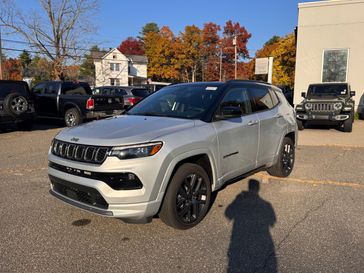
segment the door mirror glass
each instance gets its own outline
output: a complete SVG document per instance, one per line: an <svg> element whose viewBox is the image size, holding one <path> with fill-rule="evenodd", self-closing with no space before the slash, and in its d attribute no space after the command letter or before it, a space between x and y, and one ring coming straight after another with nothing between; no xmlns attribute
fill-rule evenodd
<svg viewBox="0 0 364 273"><path fill-rule="evenodd" d="M350 91L350 96L353 97L357 94L356 93L355 91Z"/></svg>
<svg viewBox="0 0 364 273"><path fill-rule="evenodd" d="M241 117L243 113L242 112L240 107L239 106L235 106L227 105L225 106L221 106L220 111L221 112L217 115L216 116L217 119L225 119L237 117Z"/></svg>
<svg viewBox="0 0 364 273"><path fill-rule="evenodd" d="M302 92L301 95L303 98L306 98L306 92Z"/></svg>

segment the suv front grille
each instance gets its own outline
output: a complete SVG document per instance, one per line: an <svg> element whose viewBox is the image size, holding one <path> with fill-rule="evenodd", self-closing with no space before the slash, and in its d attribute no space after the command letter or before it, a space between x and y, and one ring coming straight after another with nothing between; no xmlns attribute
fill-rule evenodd
<svg viewBox="0 0 364 273"><path fill-rule="evenodd" d="M314 112L330 112L334 111L334 103L312 103L312 109L310 109Z"/></svg>
<svg viewBox="0 0 364 273"><path fill-rule="evenodd" d="M79 144L75 144L57 140L55 139L52 144L51 152L55 155L67 159L77 161L90 163L97 164L102 164L106 158L108 154L112 147L97 146L83 145Z"/></svg>

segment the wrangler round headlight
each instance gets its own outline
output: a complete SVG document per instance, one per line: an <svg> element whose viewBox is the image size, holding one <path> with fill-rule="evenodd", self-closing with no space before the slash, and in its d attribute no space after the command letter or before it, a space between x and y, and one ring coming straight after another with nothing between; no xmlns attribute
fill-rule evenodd
<svg viewBox="0 0 364 273"><path fill-rule="evenodd" d="M340 103L336 103L333 105L335 111L336 110L341 110L342 106L342 104Z"/></svg>
<svg viewBox="0 0 364 273"><path fill-rule="evenodd" d="M312 104L310 103L306 103L305 106L306 111L307 110L311 110L312 108Z"/></svg>
<svg viewBox="0 0 364 273"><path fill-rule="evenodd" d="M110 156L114 156L119 158L120 159L129 159L147 157L152 156L159 152L159 151L162 147L162 142L155 142L153 143L149 143L145 144L135 145L120 147L114 147L111 151Z"/></svg>

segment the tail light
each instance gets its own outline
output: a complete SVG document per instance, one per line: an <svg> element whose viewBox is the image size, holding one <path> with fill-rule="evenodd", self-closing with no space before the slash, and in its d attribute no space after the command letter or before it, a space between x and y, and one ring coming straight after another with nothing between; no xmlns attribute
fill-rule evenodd
<svg viewBox="0 0 364 273"><path fill-rule="evenodd" d="M94 100L93 98L89 98L86 103L86 109L90 110L94 109L94 104L95 106L94 101Z"/></svg>
<svg viewBox="0 0 364 273"><path fill-rule="evenodd" d="M132 105L133 105L140 101L142 99L139 97L135 97L131 98L128 98L129 103Z"/></svg>

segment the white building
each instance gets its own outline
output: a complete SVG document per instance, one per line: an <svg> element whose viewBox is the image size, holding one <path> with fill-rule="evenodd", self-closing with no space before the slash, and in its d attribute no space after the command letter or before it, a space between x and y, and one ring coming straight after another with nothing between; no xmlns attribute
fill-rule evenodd
<svg viewBox="0 0 364 273"><path fill-rule="evenodd" d="M329 1L321 1L302 3L298 5L299 10L298 23L297 48L294 96L294 103L297 104L302 100L301 96L301 92L306 92L310 83L333 82L346 82L350 83L352 91L356 91L355 102L361 112L364 106L364 75L363 71L364 63L364 37L363 33L364 25L364 0L333 0Z"/></svg>
<svg viewBox="0 0 364 273"><path fill-rule="evenodd" d="M146 56L134 55L125 55L115 48L107 52L94 52L93 55L95 67L96 86L120 85L121 86L137 85L146 84L147 78L147 66L148 60Z"/></svg>

